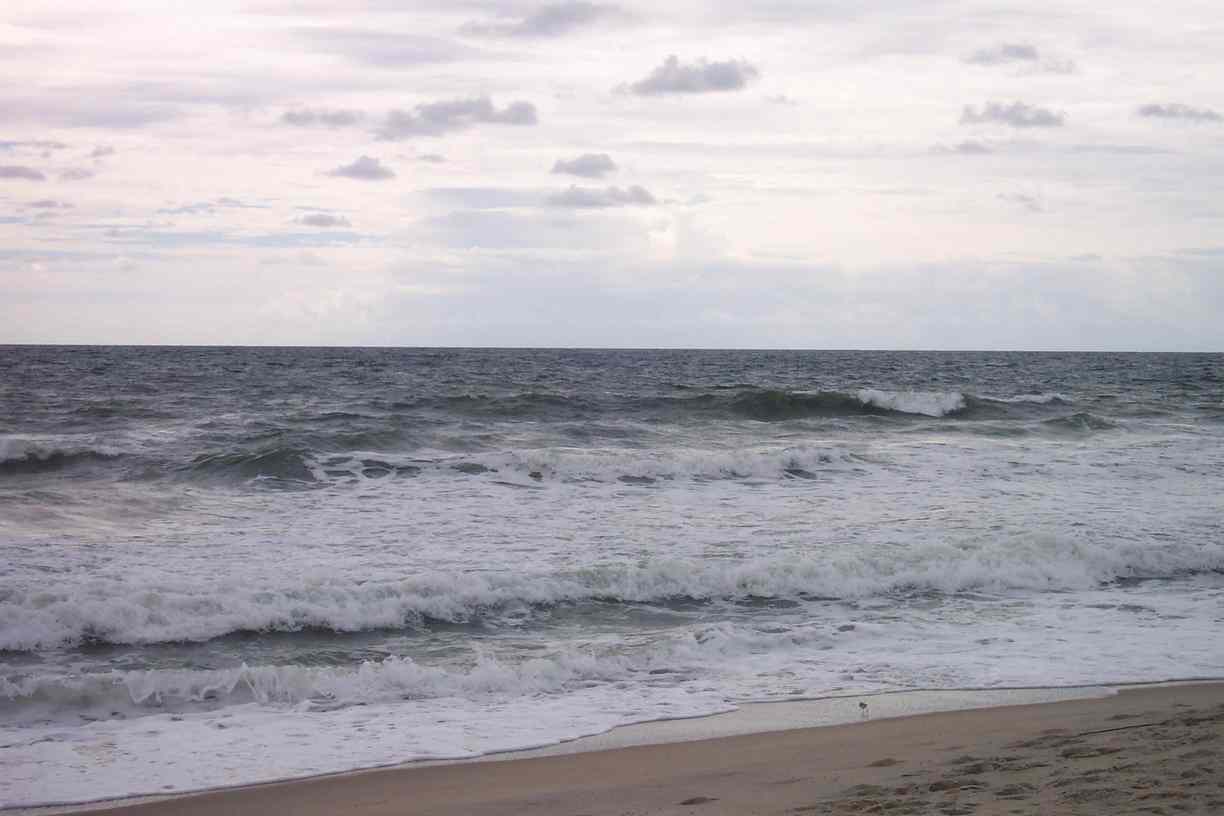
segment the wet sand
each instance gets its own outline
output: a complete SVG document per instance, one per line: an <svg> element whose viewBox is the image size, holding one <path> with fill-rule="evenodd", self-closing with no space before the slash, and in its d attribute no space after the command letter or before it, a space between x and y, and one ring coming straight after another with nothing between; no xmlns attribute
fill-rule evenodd
<svg viewBox="0 0 1224 816"><path fill-rule="evenodd" d="M1224 683L1131 688L1109 697L929 714L840 725L549 756L377 770L94 809L90 813L122 816L249 816L348 814L355 816L530 814L541 816L645 816L649 814L945 814L1224 814Z"/></svg>

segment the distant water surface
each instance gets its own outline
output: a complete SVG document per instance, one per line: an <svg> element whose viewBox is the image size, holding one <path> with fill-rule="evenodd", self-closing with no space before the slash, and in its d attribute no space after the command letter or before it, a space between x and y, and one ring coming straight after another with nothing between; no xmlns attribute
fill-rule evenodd
<svg viewBox="0 0 1224 816"><path fill-rule="evenodd" d="M739 703L888 690L1091 684L1224 676L1224 355L1018 353L0 347L0 806L173 791L548 744L628 723L725 711Z"/></svg>

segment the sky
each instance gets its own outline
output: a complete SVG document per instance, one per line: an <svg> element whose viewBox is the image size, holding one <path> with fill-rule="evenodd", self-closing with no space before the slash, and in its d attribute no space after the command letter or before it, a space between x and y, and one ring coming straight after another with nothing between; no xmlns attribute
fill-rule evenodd
<svg viewBox="0 0 1224 816"><path fill-rule="evenodd" d="M499 0L115 0L6 0L0 8L0 343L831 348L1058 349L1224 351L1224 8L1217 0L993 2L973 0L675 0L669 3Z"/></svg>

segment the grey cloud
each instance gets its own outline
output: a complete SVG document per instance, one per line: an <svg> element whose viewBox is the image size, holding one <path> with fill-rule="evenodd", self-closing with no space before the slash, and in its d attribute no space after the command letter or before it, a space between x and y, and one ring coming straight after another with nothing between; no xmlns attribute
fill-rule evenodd
<svg viewBox="0 0 1224 816"><path fill-rule="evenodd" d="M589 178L600 178L607 174L617 170L617 166L608 154L592 154L588 153L568 160L556 160L551 172L555 174L566 174Z"/></svg>
<svg viewBox="0 0 1224 816"><path fill-rule="evenodd" d="M567 2L547 4L539 7L535 11L513 22L467 23L461 30L464 34L513 37L553 37L563 35L599 20L626 16L622 10L615 6L592 3L579 0L571 0Z"/></svg>
<svg viewBox="0 0 1224 816"><path fill-rule="evenodd" d="M417 157L419 161L434 163L443 163L446 161L445 157L440 154L432 153L428 153L424 154L421 154Z"/></svg>
<svg viewBox="0 0 1224 816"><path fill-rule="evenodd" d="M42 181L47 178L41 171L25 166L5 165L0 167L0 178L19 179L38 181Z"/></svg>
<svg viewBox="0 0 1224 816"><path fill-rule="evenodd" d="M329 171L326 175L362 180L384 180L393 178L397 175L389 168L382 164L380 160L366 155L362 155L350 164L341 166Z"/></svg>
<svg viewBox="0 0 1224 816"><path fill-rule="evenodd" d="M313 127L340 128L356 125L365 117L361 111L345 110L313 109L301 109L284 112L280 120L286 124L299 127Z"/></svg>
<svg viewBox="0 0 1224 816"><path fill-rule="evenodd" d="M625 188L610 186L606 188L585 188L572 185L566 190L549 196L547 202L550 206L581 209L626 206L649 206L657 203L655 197L643 187L636 185Z"/></svg>
<svg viewBox="0 0 1224 816"><path fill-rule="evenodd" d="M993 65L1020 62L1036 62L1039 58L1038 48L1030 44L1018 43L1005 43L989 48L980 49L965 57L964 62L981 65Z"/></svg>
<svg viewBox="0 0 1224 816"><path fill-rule="evenodd" d="M682 64L675 55L671 55L645 78L628 86L628 90L637 95L685 94L741 90L760 75L759 70L748 62L740 60L712 62L702 59L690 65Z"/></svg>
<svg viewBox="0 0 1224 816"><path fill-rule="evenodd" d="M418 105L411 111L393 110L388 113L383 123L375 132L378 138L385 140L401 140L417 136L436 136L447 132L469 128L479 123L489 123L521 126L537 124L538 118L534 105L525 101L516 101L499 110L487 96L477 98L448 100Z"/></svg>
<svg viewBox="0 0 1224 816"><path fill-rule="evenodd" d="M40 199L28 203L27 207L46 210L56 210L69 209L74 206L70 203L52 199Z"/></svg>
<svg viewBox="0 0 1224 816"><path fill-rule="evenodd" d="M1044 212L1046 208L1043 202L1039 197L1027 194L1015 193L1013 194L999 194L997 198L1004 201L1020 206L1032 212Z"/></svg>
<svg viewBox="0 0 1224 816"><path fill-rule="evenodd" d="M113 155L116 151L112 146L98 145L89 153L89 158L97 159Z"/></svg>
<svg viewBox="0 0 1224 816"><path fill-rule="evenodd" d="M1208 122L1218 122L1224 120L1224 116L1214 110L1203 108L1198 108L1178 103L1169 103L1163 104L1153 103L1140 106L1137 110L1137 115L1147 118L1170 119L1199 123Z"/></svg>
<svg viewBox="0 0 1224 816"><path fill-rule="evenodd" d="M988 103L979 109L972 106L965 106L960 120L962 124L979 124L988 123L1001 124L1016 128L1059 127L1065 124L1065 115L1050 110L1016 101L1008 105L995 102Z"/></svg>
<svg viewBox="0 0 1224 816"><path fill-rule="evenodd" d="M989 48L980 49L964 57L963 61L970 64L986 66L1017 64L1022 65L1022 73L1070 74L1076 70L1075 63L1068 59L1047 57L1042 58L1036 46L1024 43L1005 43Z"/></svg>
<svg viewBox="0 0 1224 816"><path fill-rule="evenodd" d="M347 218L326 213L319 212L300 217L297 222L303 225L324 228L351 227L351 223Z"/></svg>
<svg viewBox="0 0 1224 816"><path fill-rule="evenodd" d="M86 180L94 177L95 173L89 169L81 168L68 168L60 173L59 178L62 181L75 181Z"/></svg>
<svg viewBox="0 0 1224 816"><path fill-rule="evenodd" d="M482 56L481 51L446 39L364 29L340 29L328 27L299 29L297 33L311 42L316 50L339 54L351 59L380 67L393 68L452 62Z"/></svg>

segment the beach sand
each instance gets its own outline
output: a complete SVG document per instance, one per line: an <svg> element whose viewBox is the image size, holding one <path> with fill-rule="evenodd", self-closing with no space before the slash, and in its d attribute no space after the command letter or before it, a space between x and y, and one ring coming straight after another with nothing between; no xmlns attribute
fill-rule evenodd
<svg viewBox="0 0 1224 816"><path fill-rule="evenodd" d="M841 725L549 756L386 769L228 790L94 810L90 813L123 816L276 816L431 814L533 814L537 816L644 816L648 814L947 814L1224 814L1224 683L1137 687L1103 698L938 713Z"/></svg>

